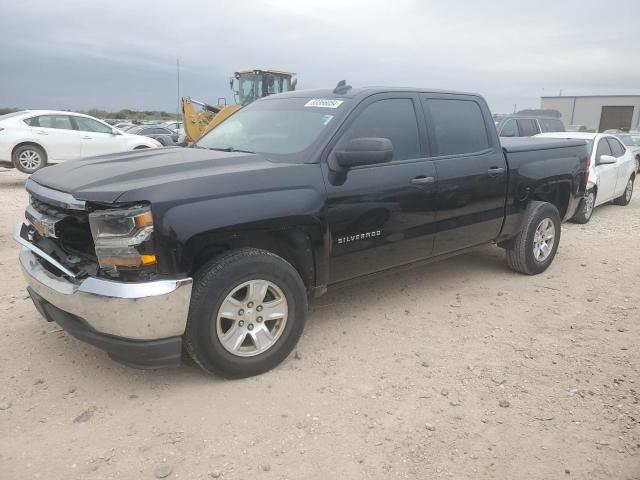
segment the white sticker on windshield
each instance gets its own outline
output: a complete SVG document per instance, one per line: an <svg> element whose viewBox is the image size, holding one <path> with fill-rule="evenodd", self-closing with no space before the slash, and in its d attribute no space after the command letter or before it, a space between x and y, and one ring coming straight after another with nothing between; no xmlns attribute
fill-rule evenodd
<svg viewBox="0 0 640 480"><path fill-rule="evenodd" d="M313 107L330 108L334 109L339 107L343 102L343 100L319 99L311 99L303 106L308 107Z"/></svg>

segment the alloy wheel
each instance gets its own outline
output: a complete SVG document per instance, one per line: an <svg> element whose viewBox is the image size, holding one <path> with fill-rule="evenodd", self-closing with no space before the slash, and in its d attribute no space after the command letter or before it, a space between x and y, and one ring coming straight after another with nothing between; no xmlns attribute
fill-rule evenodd
<svg viewBox="0 0 640 480"><path fill-rule="evenodd" d="M268 350L277 342L285 328L288 316L288 303L282 290L275 283L260 279L255 279L241 284L232 289L220 306L215 319L216 325L215 331L218 339L224 348L232 354L243 357L249 357L261 354Z"/></svg>
<svg viewBox="0 0 640 480"><path fill-rule="evenodd" d="M24 169L29 170L35 170L41 166L42 160L40 155L37 151L31 150L25 150L20 153L18 159L19 163Z"/></svg>
<svg viewBox="0 0 640 480"><path fill-rule="evenodd" d="M555 239L555 226L553 222L550 218L544 218L538 225L535 232L533 242L533 254L536 261L543 262L547 259L553 250Z"/></svg>

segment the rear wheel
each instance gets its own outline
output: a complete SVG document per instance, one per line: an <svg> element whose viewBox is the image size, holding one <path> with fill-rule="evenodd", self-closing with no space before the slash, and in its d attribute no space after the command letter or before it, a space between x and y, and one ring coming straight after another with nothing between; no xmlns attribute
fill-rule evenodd
<svg viewBox="0 0 640 480"><path fill-rule="evenodd" d="M592 215L595 206L595 202L596 194L594 190L589 190L587 194L583 200L579 209L571 220L573 222L579 224L584 224L588 223Z"/></svg>
<svg viewBox="0 0 640 480"><path fill-rule="evenodd" d="M46 154L43 149L35 145L24 145L15 149L13 153L13 158L12 158L15 168L24 173L31 174L47 165L47 159Z"/></svg>
<svg viewBox="0 0 640 480"><path fill-rule="evenodd" d="M617 205L624 206L628 205L630 202L632 197L634 184L634 178L630 177L627 183L624 191L622 195L614 200L613 203Z"/></svg>
<svg viewBox="0 0 640 480"><path fill-rule="evenodd" d="M185 346L191 357L207 372L220 374L227 377L247 377L268 371L283 361L295 346L303 330L307 308L306 289L297 271L285 260L267 251L248 248L226 253L203 266L196 275L185 336Z"/></svg>
<svg viewBox="0 0 640 480"><path fill-rule="evenodd" d="M541 273L547 269L554 259L560 241L561 221L557 208L548 202L532 201L527 209L523 228L516 238L507 246L507 256L509 267L518 272L530 275Z"/></svg>

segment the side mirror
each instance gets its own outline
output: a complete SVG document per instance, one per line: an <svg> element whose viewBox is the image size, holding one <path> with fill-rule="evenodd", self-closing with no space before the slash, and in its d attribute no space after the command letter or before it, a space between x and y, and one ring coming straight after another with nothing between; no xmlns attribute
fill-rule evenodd
<svg viewBox="0 0 640 480"><path fill-rule="evenodd" d="M614 157L610 155L601 155L599 158L599 164L611 164L616 163L617 159Z"/></svg>
<svg viewBox="0 0 640 480"><path fill-rule="evenodd" d="M335 151L335 155L338 165L344 168L348 168L361 165L375 164L388 162L392 160L393 156L393 146L391 141L386 138L364 137L362 138L356 138L349 141L343 150Z"/></svg>

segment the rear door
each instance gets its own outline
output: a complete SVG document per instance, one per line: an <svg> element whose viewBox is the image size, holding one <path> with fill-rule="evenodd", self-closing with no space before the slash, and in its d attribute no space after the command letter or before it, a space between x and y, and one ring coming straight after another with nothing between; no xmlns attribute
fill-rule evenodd
<svg viewBox="0 0 640 480"><path fill-rule="evenodd" d="M616 183L613 196L615 198L621 195L626 187L629 177L633 169L635 162L630 158L628 159L625 157L626 149L618 139L613 137L606 137L613 155L617 160L616 164L617 168Z"/></svg>
<svg viewBox="0 0 640 480"><path fill-rule="evenodd" d="M394 149L393 160L387 163L354 167L345 172L335 172L324 162L328 200L327 213L332 243L330 262L330 284L405 264L432 255L436 201L436 175L434 162L428 158L424 121L418 97L412 93L390 94L372 95L363 101L350 115L329 147L329 157L353 138L378 137L390 139Z"/></svg>
<svg viewBox="0 0 640 480"><path fill-rule="evenodd" d="M120 135L113 135L111 127L91 118L76 116L71 117L76 125L78 130L82 132L81 141L82 139L82 157L86 157L119 152L123 150L123 142Z"/></svg>
<svg viewBox="0 0 640 480"><path fill-rule="evenodd" d="M437 94L423 95L430 142L438 178L438 195L436 232L434 255L442 254L493 240L498 236L504 217L507 182L507 167L504 155L495 135L490 135L490 114L485 104L472 96Z"/></svg>
<svg viewBox="0 0 640 480"><path fill-rule="evenodd" d="M81 151L81 141L79 132L75 131L72 123L68 115L39 115L28 120L35 140L43 146L46 152L49 162L55 162L69 160L80 157Z"/></svg>
<svg viewBox="0 0 640 480"><path fill-rule="evenodd" d="M613 199L614 197L617 178L617 172L618 168L616 163L610 164L602 164L600 161L600 156L605 155L614 156L606 137L601 137L598 141L596 148L596 152L595 167L598 180L598 189L596 201L597 205L604 203Z"/></svg>

